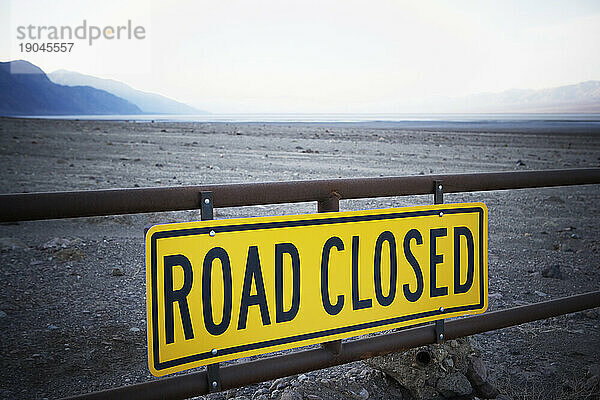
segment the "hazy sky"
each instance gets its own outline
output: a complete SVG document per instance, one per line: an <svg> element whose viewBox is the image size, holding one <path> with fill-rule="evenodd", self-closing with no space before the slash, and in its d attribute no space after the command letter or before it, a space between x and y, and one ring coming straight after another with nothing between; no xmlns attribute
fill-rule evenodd
<svg viewBox="0 0 600 400"><path fill-rule="evenodd" d="M0 0L0 60L27 59L48 72L64 69L123 81L141 90L157 92L212 112L400 112L427 99L443 96L451 97L514 88L540 88L600 79L600 1L326 1L193 0L188 1L66 0ZM84 18L88 25L107 26L126 25L128 20L145 28L145 40L98 40L90 46L85 40L76 41L72 52L67 54L21 53L18 45L27 41L17 39L17 26L81 25Z"/></svg>

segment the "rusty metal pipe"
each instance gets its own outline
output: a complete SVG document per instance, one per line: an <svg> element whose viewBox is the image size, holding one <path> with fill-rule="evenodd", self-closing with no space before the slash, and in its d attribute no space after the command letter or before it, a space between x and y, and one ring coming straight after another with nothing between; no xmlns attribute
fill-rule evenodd
<svg viewBox="0 0 600 400"><path fill-rule="evenodd" d="M0 194L0 222L97 216L196 209L200 207L199 200L201 191L212 191L214 196L214 207L228 207L314 201L326 202L334 196L344 199L349 199L428 194L433 193L434 182L438 180L444 181L444 193L480 191L591 184L600 183L600 168L483 173L348 179L209 185L151 188L115 189L106 190L9 194Z"/></svg>
<svg viewBox="0 0 600 400"><path fill-rule="evenodd" d="M310 349L223 367L220 371L222 388L226 390L260 382L334 366L414 347L435 343L435 332L434 325L425 325L402 330L397 332L343 343L341 353L337 355L323 349ZM600 291L588 293L487 313L481 315L450 320L445 323L445 333L448 340L566 314L600 306ZM206 371L169 378L82 395L72 399L180 399L202 395L208 393Z"/></svg>

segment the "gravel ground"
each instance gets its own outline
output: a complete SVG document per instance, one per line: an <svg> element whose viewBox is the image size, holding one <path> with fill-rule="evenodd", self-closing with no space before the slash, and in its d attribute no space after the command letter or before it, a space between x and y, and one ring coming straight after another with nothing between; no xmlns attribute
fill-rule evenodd
<svg viewBox="0 0 600 400"><path fill-rule="evenodd" d="M592 167L600 164L600 132L450 132L409 129L373 124L267 124L149 123L9 119L0 117L0 193L282 180ZM149 224L200 219L197 211L177 212L0 224L0 273L3 281L0 293L0 398L55 398L155 379L146 368L145 277L143 227ZM489 208L489 275L490 311L600 289L600 186L582 186L445 195L445 202L484 201ZM600 316L596 309L475 336L487 365L491 382L504 394L515 399L586 398L586 382L597 370L600 357ZM217 399L240 397L325 399L368 398L409 398L405 391L383 374L359 362L273 382L267 382L206 397ZM314 202L285 205L216 209L216 218L227 218L316 212ZM431 204L432 195L341 201L341 210L351 210Z"/></svg>

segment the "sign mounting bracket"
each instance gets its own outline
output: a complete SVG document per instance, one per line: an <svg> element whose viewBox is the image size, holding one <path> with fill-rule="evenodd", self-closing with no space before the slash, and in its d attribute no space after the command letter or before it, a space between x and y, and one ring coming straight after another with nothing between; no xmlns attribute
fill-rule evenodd
<svg viewBox="0 0 600 400"><path fill-rule="evenodd" d="M434 180L434 204L444 204L443 197L443 180ZM444 335L445 337L444 328L444 318L435 321L435 329L436 343L440 344L444 342ZM440 306L440 311L443 312L444 308Z"/></svg>
<svg viewBox="0 0 600 400"><path fill-rule="evenodd" d="M201 220L214 220L213 194L212 191L202 191L200 194L200 202ZM208 388L210 393L221 392L220 369L219 363L214 363L207 365L207 372ZM217 353L217 349L213 349L211 354L216 355Z"/></svg>
<svg viewBox="0 0 600 400"><path fill-rule="evenodd" d="M339 205L340 195L334 191L330 195L327 199L319 200L317 206L319 213L326 212L339 212ZM326 342L320 343L321 348L329 352L334 355L339 355L342 351L342 339Z"/></svg>

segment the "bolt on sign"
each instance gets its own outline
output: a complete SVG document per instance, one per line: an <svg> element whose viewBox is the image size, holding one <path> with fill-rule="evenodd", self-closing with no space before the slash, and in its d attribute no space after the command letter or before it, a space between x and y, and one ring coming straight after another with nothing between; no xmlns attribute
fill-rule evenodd
<svg viewBox="0 0 600 400"><path fill-rule="evenodd" d="M146 234L147 308L149 365L152 374L159 376L217 362L349 337L466 314L483 313L487 307L487 207L481 203L466 203L404 208L257 218L201 221L153 226Z"/></svg>

